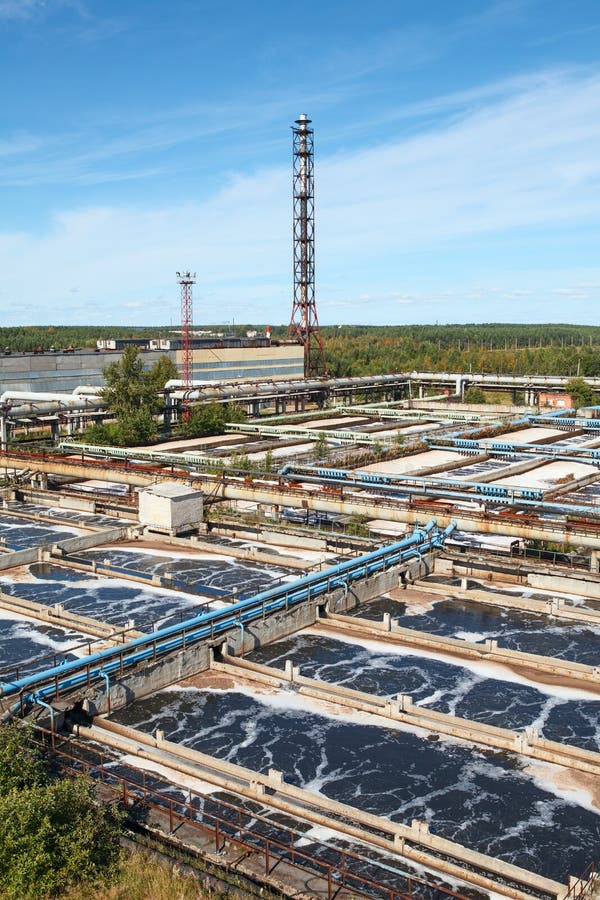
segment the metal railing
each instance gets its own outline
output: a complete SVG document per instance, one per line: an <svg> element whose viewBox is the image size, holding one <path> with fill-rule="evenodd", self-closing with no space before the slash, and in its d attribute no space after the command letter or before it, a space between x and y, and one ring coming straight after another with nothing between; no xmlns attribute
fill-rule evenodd
<svg viewBox="0 0 600 900"><path fill-rule="evenodd" d="M181 793L181 786L164 777L128 766L128 774L115 772L113 768L119 761L92 746L72 739L60 737L61 743L57 745L57 735L45 729L39 729L51 743L52 751L63 770L73 775L82 775L94 782L99 782L113 790L126 807L134 806L163 814L168 820L168 834L173 835L183 824L212 839L215 854L238 849L246 856L260 854L263 859L263 873L268 876L280 862L321 878L327 883L327 900L332 900L342 886L352 891L355 896L388 900L413 900L421 895L429 898L433 895L443 900L469 900L466 896L416 874L396 867L391 859L380 860L307 836L304 832L255 811L255 804L251 811L225 800L186 787L187 799L175 799L166 792ZM297 845L300 841L311 844L314 850L300 849ZM148 785L149 780L154 781L154 788Z"/></svg>
<svg viewBox="0 0 600 900"><path fill-rule="evenodd" d="M223 636L232 629L260 620L277 611L286 611L301 604L327 595L337 588L348 587L354 582L385 572L391 567L441 547L455 526L451 523L442 534L432 520L422 529L416 529L411 536L350 561L342 562L320 573L314 573L270 589L221 609L207 612L193 618L186 619L182 624L164 627L148 635L137 637L125 644L94 653L86 659L74 660L16 680L0 683L0 697L19 697L14 709L23 714L30 705L40 699L51 699L78 688L86 687L106 677L122 677L125 671L207 639Z"/></svg>
<svg viewBox="0 0 600 900"><path fill-rule="evenodd" d="M591 896L596 890L600 883L600 870L596 862L592 862L586 868L579 878L575 878L563 900L582 900L582 898Z"/></svg>

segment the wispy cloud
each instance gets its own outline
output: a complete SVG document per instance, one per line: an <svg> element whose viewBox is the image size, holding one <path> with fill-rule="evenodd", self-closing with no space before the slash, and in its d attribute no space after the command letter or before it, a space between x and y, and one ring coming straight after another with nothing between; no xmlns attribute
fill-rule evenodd
<svg viewBox="0 0 600 900"><path fill-rule="evenodd" d="M89 13L84 0L0 0L0 20L29 21L39 16L52 14L67 9L73 10L83 17L88 17Z"/></svg>
<svg viewBox="0 0 600 900"><path fill-rule="evenodd" d="M586 291L580 285L600 282L598 270L571 271L567 257L561 264L559 247L554 281L532 261L511 273L494 269L486 279L477 279L477 253L468 251L472 241L486 241L489 248L500 235L516 234L525 249L530 235L582 225L600 227L600 74L576 70L553 77L536 75L515 82L512 90L480 89L488 100L474 105L440 97L432 104L454 103L455 115L412 136L399 136L382 144L317 159L317 264L322 320L335 320L345 305L363 320L419 315L428 304L452 305L453 310L476 308L478 316L494 320L509 302L513 312L540 304L541 314L556 317L567 301L572 317L587 315L584 307L600 294L596 287ZM112 308L115 322L126 304L147 303L156 296L172 297L172 310L167 302L147 306L146 322L178 316L173 273L183 265L199 270L199 321L219 321L229 317L281 321L287 313L290 291L290 177L287 163L248 174L222 174L221 184L205 199L161 205L120 205L64 210L44 233L0 233L0 306L8 311L30 297L39 298L40 309L62 310L64 320L75 314L69 290L78 285L77 308L97 322ZM442 264L458 246L467 263L460 276ZM101 149L102 163L125 152L126 144ZM126 306L132 316L138 307Z"/></svg>
<svg viewBox="0 0 600 900"><path fill-rule="evenodd" d="M47 5L46 0L0 0L0 20L4 19L9 20L22 20L27 19L34 15L35 13L45 9Z"/></svg>

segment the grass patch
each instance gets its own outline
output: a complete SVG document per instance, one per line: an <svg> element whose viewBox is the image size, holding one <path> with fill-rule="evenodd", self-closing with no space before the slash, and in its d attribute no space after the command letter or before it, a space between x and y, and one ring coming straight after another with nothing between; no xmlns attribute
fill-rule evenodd
<svg viewBox="0 0 600 900"><path fill-rule="evenodd" d="M98 885L94 887L87 885L71 889L62 895L67 900L123 900L199 900L220 898L224 900L230 896L228 891L216 891L204 888L199 877L179 872L177 865L157 859L143 850L128 851L123 852L123 857L114 881L108 885Z"/></svg>

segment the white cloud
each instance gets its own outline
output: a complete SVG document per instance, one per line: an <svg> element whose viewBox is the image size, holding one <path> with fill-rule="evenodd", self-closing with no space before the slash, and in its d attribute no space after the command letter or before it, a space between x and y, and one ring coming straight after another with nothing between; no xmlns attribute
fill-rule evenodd
<svg viewBox="0 0 600 900"><path fill-rule="evenodd" d="M46 7L46 0L0 0L0 19L26 19L32 16L36 12Z"/></svg>
<svg viewBox="0 0 600 900"><path fill-rule="evenodd" d="M553 255L548 265L560 271L560 284L549 285L543 272L506 283L506 273L491 273L484 281L475 274L478 259L469 255L470 240L517 232L526 244L528 230L600 225L600 75L577 71L552 77L535 75L502 92L481 90L475 110L467 102L460 116L408 138L400 136L381 145L317 159L317 267L321 320L340 303L355 304L361 319L380 319L387 309L410 306L416 316L427 303L448 302L448 290L464 297L467 291L483 317L494 319L502 310L498 298L534 305L541 290L561 289L582 300L581 281L597 282L598 271L582 269L570 276L568 263ZM76 283L81 291L76 303L84 320L100 322L110 306L116 321L139 302L147 303L145 320L158 323L178 314L174 272L182 266L198 270L197 321L242 320L285 321L291 302L291 223L289 166L233 176L207 199L189 203L146 207L108 206L66 210L56 215L46 233L0 232L0 307L17 317L19 303L33 297L39 300L39 320L71 318L69 290ZM460 276L436 268L437 254L459 246L464 270ZM423 254L421 279L404 274L407 254ZM173 300L158 304L147 300L161 294Z"/></svg>

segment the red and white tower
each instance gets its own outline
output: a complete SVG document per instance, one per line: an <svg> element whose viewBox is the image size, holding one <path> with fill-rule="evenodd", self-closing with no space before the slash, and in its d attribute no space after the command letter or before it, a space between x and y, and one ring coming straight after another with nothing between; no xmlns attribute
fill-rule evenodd
<svg viewBox="0 0 600 900"><path fill-rule="evenodd" d="M292 126L293 134L293 223L294 295L292 315L289 330L290 337L299 341L304 347L304 377L328 377L324 348L319 325L315 297L314 242L315 237L314 220L314 130L310 128L311 120L303 113Z"/></svg>
<svg viewBox="0 0 600 900"><path fill-rule="evenodd" d="M191 340L191 333L193 326L193 308L192 287L196 282L196 274L188 272L176 272L178 282L181 287L181 374L184 389L189 390L193 385L193 354Z"/></svg>

